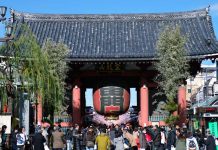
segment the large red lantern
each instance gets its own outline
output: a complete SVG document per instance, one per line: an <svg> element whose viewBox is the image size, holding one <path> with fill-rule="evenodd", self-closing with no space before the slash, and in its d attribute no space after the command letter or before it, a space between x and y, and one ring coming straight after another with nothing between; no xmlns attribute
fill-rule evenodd
<svg viewBox="0 0 218 150"><path fill-rule="evenodd" d="M123 114L128 110L130 102L130 98L129 89L118 86L104 86L94 90L93 98L94 102L94 108L96 112L102 115L109 116L117 116Z"/></svg>

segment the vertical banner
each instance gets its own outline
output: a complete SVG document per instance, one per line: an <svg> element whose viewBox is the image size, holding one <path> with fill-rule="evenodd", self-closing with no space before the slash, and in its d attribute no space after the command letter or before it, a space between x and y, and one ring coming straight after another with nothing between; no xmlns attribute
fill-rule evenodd
<svg viewBox="0 0 218 150"><path fill-rule="evenodd" d="M209 127L211 134L215 136L217 139L218 135L218 122L209 122Z"/></svg>
<svg viewBox="0 0 218 150"><path fill-rule="evenodd" d="M29 136L29 100L27 100L28 94L29 93L23 93L20 100L20 108L19 112L20 116L20 126L25 128L27 136L28 134Z"/></svg>

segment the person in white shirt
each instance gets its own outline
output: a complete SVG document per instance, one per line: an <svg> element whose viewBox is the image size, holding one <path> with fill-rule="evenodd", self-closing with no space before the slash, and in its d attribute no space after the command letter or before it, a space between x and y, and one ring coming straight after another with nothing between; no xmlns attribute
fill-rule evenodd
<svg viewBox="0 0 218 150"><path fill-rule="evenodd" d="M199 150L199 147L197 141L195 137L193 137L192 133L190 131L187 133L186 144L186 150Z"/></svg>
<svg viewBox="0 0 218 150"><path fill-rule="evenodd" d="M25 135L22 131L22 128L19 128L18 130L18 134L16 135L17 143L17 150L24 150L25 143L26 139Z"/></svg>

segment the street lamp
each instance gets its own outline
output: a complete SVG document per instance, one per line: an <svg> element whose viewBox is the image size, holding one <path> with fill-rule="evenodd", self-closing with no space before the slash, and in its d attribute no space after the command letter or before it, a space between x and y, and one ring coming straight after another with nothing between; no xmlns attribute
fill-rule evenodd
<svg viewBox="0 0 218 150"><path fill-rule="evenodd" d="M1 16L0 21L2 21L6 20L5 15L6 15L7 7L4 6L0 6L0 14Z"/></svg>
<svg viewBox="0 0 218 150"><path fill-rule="evenodd" d="M6 26L6 35L7 37L11 37L13 29L13 26L9 24Z"/></svg>
<svg viewBox="0 0 218 150"><path fill-rule="evenodd" d="M0 38L0 42L6 42L11 40L14 38L10 35L12 35L13 27L11 23L13 23L14 19L14 14L13 10L11 10L11 14L12 18L10 19L13 21L9 21L10 23L6 25L5 30L6 28L6 37L2 38ZM3 6L0 6L0 22L3 21L5 21L6 20L5 15L6 15L7 7Z"/></svg>
<svg viewBox="0 0 218 150"><path fill-rule="evenodd" d="M6 51L10 51L9 50L8 42L13 39L12 34L13 28L12 24L14 20L14 13L15 12L11 11L11 16L12 14L11 22L9 18L9 21L6 21L6 26L5 28L6 32L5 37L1 38L0 37L0 42L5 42L6 44ZM7 91L8 97L7 102L5 107L11 109L11 105L13 97L13 88L12 71L10 62L8 65L6 62L7 66L5 67L9 68L9 77L8 82L6 86L7 87ZM0 22L2 22L6 20L6 17L7 7L3 6L0 6ZM5 59L6 58L9 56L5 55ZM8 111L7 108L6 111ZM11 111L10 109L9 111Z"/></svg>

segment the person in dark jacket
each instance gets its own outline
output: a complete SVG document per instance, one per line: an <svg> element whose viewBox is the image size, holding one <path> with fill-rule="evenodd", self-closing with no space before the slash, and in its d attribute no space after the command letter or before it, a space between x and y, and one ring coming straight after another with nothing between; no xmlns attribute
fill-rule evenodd
<svg viewBox="0 0 218 150"><path fill-rule="evenodd" d="M109 134L110 139L111 141L110 150L114 150L115 148L115 146L113 142L115 137L115 128L113 124L112 124L109 129L110 129Z"/></svg>
<svg viewBox="0 0 218 150"><path fill-rule="evenodd" d="M44 144L46 141L45 137L42 135L42 130L38 130L38 132L36 132L33 138L33 140L34 150L44 150Z"/></svg>
<svg viewBox="0 0 218 150"><path fill-rule="evenodd" d="M155 150L159 150L159 149L161 145L161 134L158 126L156 124L153 128L152 138L153 140L153 147L152 145L153 148L151 149Z"/></svg>
<svg viewBox="0 0 218 150"><path fill-rule="evenodd" d="M171 150L171 147L176 147L176 134L174 130L173 131L172 126L169 126L168 129L167 144L167 149L170 150Z"/></svg>
<svg viewBox="0 0 218 150"><path fill-rule="evenodd" d="M73 146L74 144L73 149L76 150L80 150L81 148L81 142L80 144L82 136L82 135L79 130L80 128L78 124L76 124L74 129L73 132Z"/></svg>
<svg viewBox="0 0 218 150"><path fill-rule="evenodd" d="M206 132L207 132L206 135L207 133L207 138L205 142L206 148L206 150L216 150L215 138L210 134L210 130L208 128Z"/></svg>
<svg viewBox="0 0 218 150"><path fill-rule="evenodd" d="M5 149L6 147L6 141L7 137L6 132L7 127L8 126L4 125L3 124L1 133L2 143L2 148Z"/></svg>
<svg viewBox="0 0 218 150"><path fill-rule="evenodd" d="M146 150L147 148L147 144L146 137L145 133L146 135L146 129L139 129L139 140L140 146L140 150Z"/></svg>
<svg viewBox="0 0 218 150"><path fill-rule="evenodd" d="M67 144L66 142L67 146L67 150L72 150L72 135L73 137L72 130L71 129L67 129L67 131L65 137Z"/></svg>
<svg viewBox="0 0 218 150"><path fill-rule="evenodd" d="M94 148L95 142L95 138L96 138L94 133L94 129L91 127L89 127L86 134L84 138L84 142L86 147L86 150L93 150Z"/></svg>
<svg viewBox="0 0 218 150"><path fill-rule="evenodd" d="M14 130L11 135L11 142L12 150L17 150L17 140L16 135L18 132L18 127L15 127Z"/></svg>

